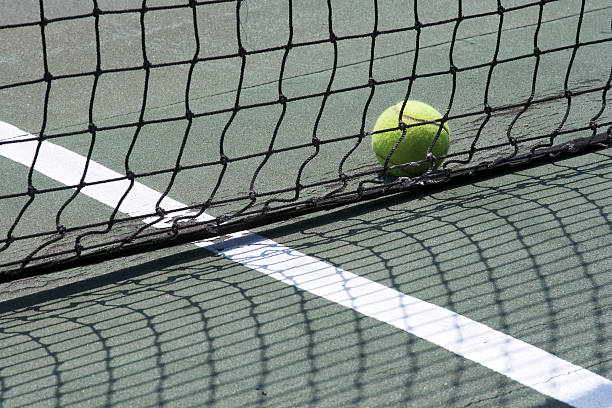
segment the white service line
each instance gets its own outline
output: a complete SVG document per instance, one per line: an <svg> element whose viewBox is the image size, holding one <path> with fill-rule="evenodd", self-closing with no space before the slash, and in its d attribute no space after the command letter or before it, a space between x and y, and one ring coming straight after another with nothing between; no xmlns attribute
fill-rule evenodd
<svg viewBox="0 0 612 408"><path fill-rule="evenodd" d="M194 242L197 246L202 247L284 283L314 294L396 327L491 369L541 393L573 406L584 408L612 408L612 381L533 346L454 312L402 293L304 254L258 235L243 231L231 235L227 240L215 243L213 239ZM85 157L48 142L43 142L34 169L66 185L75 185L79 183L86 161ZM154 212L154 205L161 198L161 194L137 182L120 206L120 211L131 216L138 216ZM126 180L84 187L82 193L114 208L130 184ZM28 142L0 145L0 155L30 167L38 142ZM122 177L122 175L90 160L86 180L91 181ZM13 126L0 121L0 140L32 138L33 137ZM179 208L185 205L165 197L161 206L167 210ZM154 225L160 227L169 225L166 220ZM209 215L201 219L212 219Z"/></svg>

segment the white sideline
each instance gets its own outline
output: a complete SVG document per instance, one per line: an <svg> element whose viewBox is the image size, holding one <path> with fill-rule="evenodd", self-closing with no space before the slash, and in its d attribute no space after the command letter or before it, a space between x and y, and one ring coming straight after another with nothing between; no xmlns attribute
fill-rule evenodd
<svg viewBox="0 0 612 408"><path fill-rule="evenodd" d="M229 239L216 243L209 239L193 243L287 284L309 292L410 333L506 376L541 393L573 406L583 408L612 408L612 381L533 346L454 312L407 295L304 254L258 235L243 231L232 235ZM34 169L65 185L78 185L85 167L86 158L51 142L43 142ZM161 194L137 182L120 206L120 211L131 216L138 216L154 212L154 204L160 199ZM114 208L130 183L124 180L84 187L81 193ZM0 145L0 155L29 167L32 163L38 142L32 141ZM90 160L86 178L87 182L122 177L122 175ZM13 126L0 121L0 140L14 140L34 137ZM167 210L183 207L181 203L166 197L161 206ZM156 223L156 227L168 226L168 220ZM201 220L213 218L204 214ZM151 222L157 218L145 220Z"/></svg>

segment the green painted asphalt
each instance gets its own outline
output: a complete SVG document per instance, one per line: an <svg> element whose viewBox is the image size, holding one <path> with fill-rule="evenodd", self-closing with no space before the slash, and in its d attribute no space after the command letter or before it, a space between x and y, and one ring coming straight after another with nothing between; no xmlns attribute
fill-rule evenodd
<svg viewBox="0 0 612 408"><path fill-rule="evenodd" d="M367 406L563 406L504 377L413 336L200 249L188 245L3 285L2 296L14 298L3 302L0 334L5 406L85 405L140 406ZM255 231L290 247L423 300L445 307L541 348L608 378L612 375L609 347L612 334L610 255L606 250L610 235L610 153L605 151L422 196L400 195Z"/></svg>
<svg viewBox="0 0 612 408"><path fill-rule="evenodd" d="M103 406L419 407L558 407L564 405L503 376L405 332L278 281L191 244L0 285L0 407ZM412 192L290 220L252 231L284 245L417 298L454 311L608 378L612 378L612 257L609 250L612 234L612 150L607 150L423 194ZM100 77L93 117L100 126L138 120L142 96L143 72L124 72ZM51 71L58 74L92 70L92 26L69 21L49 25ZM224 60L197 67L189 103L198 113L231 107L235 101L239 62ZM42 76L35 50L40 47L39 26L0 31L0 84ZM148 56L155 62L191 58L194 44L183 11L147 14ZM330 76L330 44L292 50L287 62L283 93L291 97L324 90ZM47 129L53 133L81 129L87 122L92 78L62 80L53 86ZM146 127L130 163L135 173L173 166L186 123L179 122ZM101 17L102 61L105 69L139 63L140 54L138 16ZM239 114L228 131L225 147L228 156L266 150L280 109L259 109ZM249 14L242 19L250 50L286 42L286 1L248 1ZM187 66L153 70L145 119L183 114ZM0 119L34 134L40 130L43 84L0 90ZM454 56L458 67L491 61L499 20L493 16L475 22L467 20L460 26ZM331 96L317 134L322 139L358 133L367 90ZM522 60L496 68L488 99L493 106L524 101L530 94L533 61ZM218 55L235 36L235 3L218 3L201 13L202 56ZM399 44L413 44L414 34L396 33L377 38L375 74L380 81L406 75L415 54ZM279 59L253 54L248 59L242 104L277 98ZM612 56L600 46L581 48L568 82L572 90L604 85L609 76ZM182 164L217 159L218 137L229 114L195 119ZM285 147L310 141L320 99L290 103L275 146ZM500 58L531 52L537 14L527 9L505 14ZM335 88L368 81L369 39L341 42ZM447 69L453 24L423 29L418 68L420 74ZM293 184L300 164L313 152L310 147L272 158L257 181L258 192ZM568 1L546 4L539 45L542 49L571 41L577 17L566 13ZM295 2L295 43L327 36L327 2ZM481 109L488 67L459 73L451 115ZM99 132L92 158L115 171L122 171L133 128ZM372 30L371 2L333 2L335 34L349 35ZM219 169L203 168L181 173L168 195L184 203L197 202L210 191ZM559 125L566 111L564 99L527 112L515 127L517 137L541 133ZM32 205L14 233L23 234L55 226L55 212L72 192L58 192ZM564 81L571 50L542 57L536 97L552 96ZM451 83L447 75L415 80L412 95L443 110L448 104ZM247 160L229 168L218 193L222 199L247 192L257 160ZM589 2L582 32L582 41L608 37L612 8ZM351 141L331 144L304 171L305 180L338 172L335 159L354 145ZM64 220L75 225L110 216L110 209L83 196L65 209ZM366 119L366 129L371 129L378 113L405 97L407 81L377 89ZM451 151L468 147L485 114L451 122ZM21 192L28 173L24 166L1 159L2 193ZM393 29L414 18L413 11L392 1L380 6L380 30ZM30 20L38 2L0 2L0 25ZM576 95L566 125L588 121L600 107L602 101ZM457 8L422 1L418 15L424 23L454 16ZM483 132L482 144L497 142L516 113L496 115ZM0 231L7 231L23 203L22 198L0 203ZM82 1L49 2L48 17L88 11ZM365 141L345 163L351 171L376 162ZM77 135L52 141L80 154L87 154L90 139ZM167 188L168 174L138 180L159 192ZM496 3L471 2L464 7L465 15L495 9ZM41 189L59 185L47 177L34 173L34 184ZM611 119L609 102L600 121ZM119 7L110 2L99 1L100 8ZM159 0L148 5L179 3Z"/></svg>

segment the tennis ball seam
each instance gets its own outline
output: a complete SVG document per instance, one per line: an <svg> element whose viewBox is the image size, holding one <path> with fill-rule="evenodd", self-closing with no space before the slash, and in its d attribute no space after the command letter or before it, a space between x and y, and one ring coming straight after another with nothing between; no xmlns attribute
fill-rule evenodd
<svg viewBox="0 0 612 408"><path fill-rule="evenodd" d="M406 119L422 124L437 124L434 122L440 121L441 117L440 119L429 120L425 120L412 117L408 115L404 112L403 114L402 112L402 118ZM392 106L393 110L398 114L400 113L400 109L397 108L397 106ZM446 128L446 123L445 123L441 125L443 129L448 132Z"/></svg>
<svg viewBox="0 0 612 408"><path fill-rule="evenodd" d="M389 159L388 163L392 166L400 165L405 164L407 165L409 163L397 163L390 158ZM406 168L399 168L394 170L399 171L406 175L411 176L409 172L407 172ZM377 157L382 160L386 160L387 159L387 155L384 156L378 153L379 152L374 152ZM418 122L428 122L426 121L421 120L413 118L412 118L406 115L401 115L404 117L408 117L406 118L412 119ZM448 136L449 134L448 130L444 127L443 126L442 131L446 132Z"/></svg>
<svg viewBox="0 0 612 408"><path fill-rule="evenodd" d="M410 163L397 163L395 162L390 158L388 162L389 164L393 166L400 165L407 165ZM378 153L375 152L375 155L382 160L386 160L387 156L383 156ZM405 173L408 174L405 168L398 168L400 169L395 169Z"/></svg>
<svg viewBox="0 0 612 408"><path fill-rule="evenodd" d="M405 168L398 168L393 170L398 171L405 175L409 177L415 177L405 170L407 169ZM394 163L394 162L390 160L389 163L394 166L397 165L404 164L408 164L406 163ZM376 155L381 158L383 157L377 154Z"/></svg>

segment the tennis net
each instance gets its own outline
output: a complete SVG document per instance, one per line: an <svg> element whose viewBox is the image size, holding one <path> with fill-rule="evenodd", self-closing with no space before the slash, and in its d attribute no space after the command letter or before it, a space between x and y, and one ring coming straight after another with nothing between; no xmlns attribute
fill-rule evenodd
<svg viewBox="0 0 612 408"><path fill-rule="evenodd" d="M49 0L12 2L0 19L1 63L6 67L0 75L0 121L0 165L4 173L0 199L0 274L4 280L233 232L382 195L437 186L456 180L610 146L612 142L612 115L608 104L612 78L610 7L577 1L543 0L508 4L504 2L416 1L297 2L290 0L259 2L242 0L83 2L70 6ZM443 112L440 124L450 125L451 149L442 157L429 156L430 169L423 176L394 178L377 161L369 146L374 120L388 106L409 99L423 99Z"/></svg>

